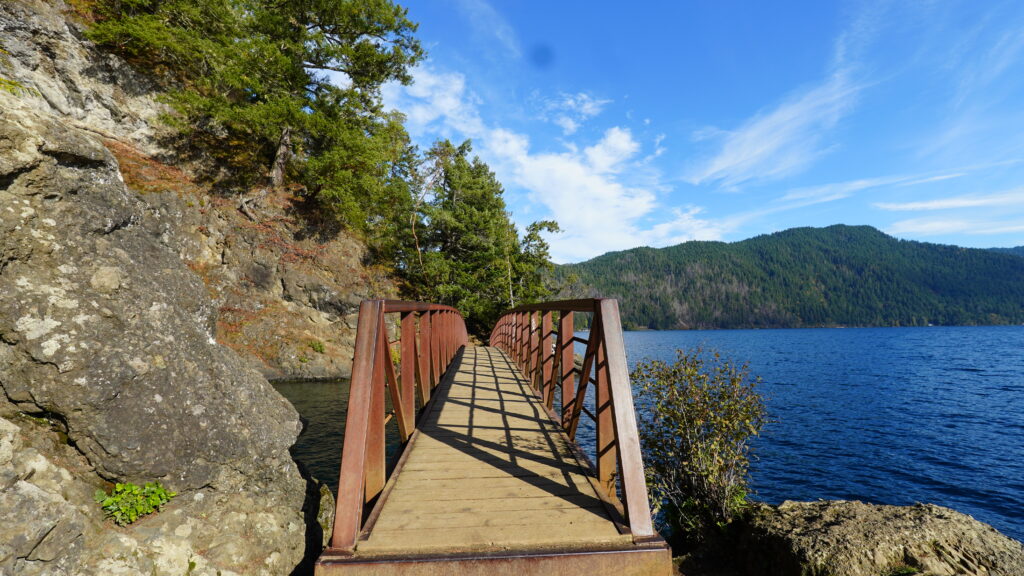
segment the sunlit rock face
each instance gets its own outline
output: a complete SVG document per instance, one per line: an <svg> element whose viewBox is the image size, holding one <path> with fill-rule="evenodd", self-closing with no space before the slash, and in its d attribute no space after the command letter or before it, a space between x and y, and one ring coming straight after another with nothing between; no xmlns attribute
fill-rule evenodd
<svg viewBox="0 0 1024 576"><path fill-rule="evenodd" d="M825 574L836 576L876 576L880 574L900 574L1012 576L1024 574L1024 549L1020 543L969 516L944 507L930 504L899 506L874 505L856 501L832 501L798 502L787 501L777 506L757 505L741 529L737 555L744 557L746 573L754 575Z"/></svg>

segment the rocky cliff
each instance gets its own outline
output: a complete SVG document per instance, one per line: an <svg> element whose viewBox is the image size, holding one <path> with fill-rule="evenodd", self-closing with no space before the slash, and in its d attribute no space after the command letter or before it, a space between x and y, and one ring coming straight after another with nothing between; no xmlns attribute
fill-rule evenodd
<svg viewBox="0 0 1024 576"><path fill-rule="evenodd" d="M332 376L345 374L350 356L350 315L373 276L361 268L359 244L343 238L330 244L296 237L303 227L284 197L270 197L259 207L261 219L255 222L238 212L237 200L198 185L167 160L170 152L162 147L152 85L118 59L94 50L66 16L67 6L35 0L0 1L0 75L12 89L0 91L0 574L288 574L322 542L315 519L320 497L315 485L303 477L288 452L301 427L297 414L260 373L284 376ZM179 494L164 511L122 529L105 520L91 495L117 481L143 482L157 479ZM245 352L242 356L217 342L227 343Z"/></svg>
<svg viewBox="0 0 1024 576"><path fill-rule="evenodd" d="M162 227L161 240L201 277L217 311L214 338L238 352L246 362L269 378L336 378L349 376L358 301L372 297L393 297L396 292L386 273L364 265L366 247L342 231L325 233L313 208L305 206L303 199L288 192L259 195L240 210L241 200L255 195L196 181L190 174L210 168L191 155L188 163L182 161L181 149L156 118L166 110L156 103L157 86L118 58L93 49L83 38L66 5L32 0L13 0L0 6L0 77L20 83L4 107L42 112L98 138L117 160L119 172L134 199L142 202Z"/></svg>

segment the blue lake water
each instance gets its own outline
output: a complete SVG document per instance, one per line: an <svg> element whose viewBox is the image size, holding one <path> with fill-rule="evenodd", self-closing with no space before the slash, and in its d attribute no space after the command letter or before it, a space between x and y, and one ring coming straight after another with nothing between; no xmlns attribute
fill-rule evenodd
<svg viewBox="0 0 1024 576"><path fill-rule="evenodd" d="M1024 327L950 327L632 332L624 334L630 364L646 357L672 361L676 348L714 348L736 361L749 363L752 375L760 376L772 422L753 443L758 459L752 464L751 476L757 499L775 504L784 500L849 499L900 505L929 501L965 512L1018 540L1024 539Z"/></svg>
<svg viewBox="0 0 1024 576"><path fill-rule="evenodd" d="M676 348L716 349L735 361L749 363L751 373L762 378L761 388L773 420L755 441L756 459L750 471L756 499L777 504L783 500L848 499L902 505L928 501L965 512L1018 540L1024 539L1024 327L934 327L930 328L888 328L631 332L625 333L626 352L631 365L646 357L672 361ZM347 388L346 382L280 384L275 387L292 402L308 424L294 451L295 457L336 490ZM580 429L580 442L592 442L589 431ZM391 445L398 443L392 432Z"/></svg>

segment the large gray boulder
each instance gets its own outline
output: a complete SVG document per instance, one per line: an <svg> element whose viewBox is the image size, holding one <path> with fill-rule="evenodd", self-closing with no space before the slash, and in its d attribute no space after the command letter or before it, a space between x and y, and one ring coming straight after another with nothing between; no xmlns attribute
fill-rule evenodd
<svg viewBox="0 0 1024 576"><path fill-rule="evenodd" d="M0 175L7 183L0 191L0 305L0 383L7 400L21 412L57 414L66 423L68 436L104 477L111 479L162 479L183 490L241 481L230 476L271 480L294 467L288 452L301 426L293 409L261 376L212 339L213 309L201 281L160 240L160 227L125 189L112 156L92 137L52 118L12 112L0 119Z"/></svg>
<svg viewBox="0 0 1024 576"><path fill-rule="evenodd" d="M741 531L738 547L745 559L745 573L754 576L872 576L906 574L919 574L923 576L1024 576L1024 549L1020 543L1000 533L990 526L951 509L929 504L906 506L874 505L856 501L787 502L777 506L758 505Z"/></svg>

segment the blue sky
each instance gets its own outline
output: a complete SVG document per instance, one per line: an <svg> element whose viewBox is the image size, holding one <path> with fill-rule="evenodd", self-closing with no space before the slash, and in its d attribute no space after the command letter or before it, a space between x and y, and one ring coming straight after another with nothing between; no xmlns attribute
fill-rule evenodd
<svg viewBox="0 0 1024 576"><path fill-rule="evenodd" d="M490 165L505 186L505 200L521 228L533 220L555 218L564 231L549 238L555 262L573 262L636 246L666 246L693 239L734 241L798 226L868 224L901 238L976 247L1024 245L1024 1L767 2L456 0L400 0L416 23L429 58L415 70L413 86L386 85L385 104L405 113L412 138L424 148L438 138L473 139L475 153Z"/></svg>

